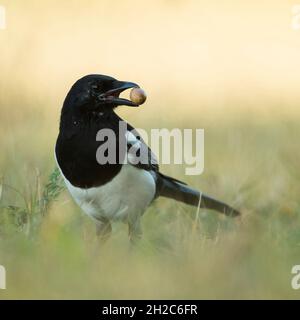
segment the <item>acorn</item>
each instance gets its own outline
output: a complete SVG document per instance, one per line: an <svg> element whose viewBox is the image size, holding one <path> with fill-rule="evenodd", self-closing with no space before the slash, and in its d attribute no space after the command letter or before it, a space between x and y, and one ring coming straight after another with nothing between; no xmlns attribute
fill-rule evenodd
<svg viewBox="0 0 300 320"><path fill-rule="evenodd" d="M140 88L133 88L130 93L130 100L134 103L138 105L139 105L143 104L146 100L147 96L144 90Z"/></svg>

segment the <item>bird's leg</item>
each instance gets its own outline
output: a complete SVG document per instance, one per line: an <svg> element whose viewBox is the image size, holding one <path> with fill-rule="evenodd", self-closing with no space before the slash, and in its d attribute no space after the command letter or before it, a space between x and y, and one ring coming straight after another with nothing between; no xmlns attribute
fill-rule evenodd
<svg viewBox="0 0 300 320"><path fill-rule="evenodd" d="M131 244L136 244L142 237L142 233L141 220L140 218L136 218L135 221L132 221L131 218L128 222L128 234Z"/></svg>
<svg viewBox="0 0 300 320"><path fill-rule="evenodd" d="M109 220L98 220L96 224L96 234L100 241L103 243L108 240L112 232L112 229L111 224Z"/></svg>

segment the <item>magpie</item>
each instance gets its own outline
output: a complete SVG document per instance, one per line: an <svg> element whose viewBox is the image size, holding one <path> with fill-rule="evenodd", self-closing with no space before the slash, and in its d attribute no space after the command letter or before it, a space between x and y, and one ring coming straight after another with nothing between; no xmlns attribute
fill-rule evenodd
<svg viewBox="0 0 300 320"><path fill-rule="evenodd" d="M97 228L97 234L105 241L112 232L111 221L120 220L128 224L129 238L133 241L141 237L141 217L148 206L158 197L164 197L176 200L195 207L215 210L229 216L234 217L240 214L236 209L193 188L181 181L161 173L155 156L151 150L140 137L138 132L127 122L127 131L122 133L119 129L119 122L123 120L115 113L115 109L119 106L139 107L135 102L119 97L122 91L132 88L140 88L136 83L121 81L109 76L94 74L79 79L71 88L64 101L61 113L59 133L56 143L55 150L56 161L70 194L82 210L94 220ZM103 145L104 141L97 141L96 136L100 129L110 129L116 134L117 144L124 137L127 141L123 155L128 161L119 161L115 163L98 163L96 155L99 146ZM128 148L137 142L138 148L147 150L147 161L132 161L135 156ZM121 152L116 144L114 151L119 158Z"/></svg>

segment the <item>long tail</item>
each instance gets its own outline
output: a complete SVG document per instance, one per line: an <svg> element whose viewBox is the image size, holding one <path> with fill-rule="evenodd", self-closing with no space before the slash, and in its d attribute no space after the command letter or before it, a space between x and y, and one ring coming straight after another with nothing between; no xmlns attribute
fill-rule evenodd
<svg viewBox="0 0 300 320"><path fill-rule="evenodd" d="M190 187L182 182L172 178L159 173L158 180L158 184L157 196L167 197L190 205L198 207L200 203L200 208L205 208L215 210L226 215L231 217L235 217L240 215L239 211L224 203L200 192Z"/></svg>

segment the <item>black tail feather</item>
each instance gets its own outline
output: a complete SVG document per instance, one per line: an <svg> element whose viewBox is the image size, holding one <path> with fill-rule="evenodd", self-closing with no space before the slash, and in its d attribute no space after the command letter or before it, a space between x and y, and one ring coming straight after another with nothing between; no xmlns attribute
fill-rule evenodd
<svg viewBox="0 0 300 320"><path fill-rule="evenodd" d="M156 195L169 198L197 207L200 202L200 208L205 208L215 210L228 216L235 217L241 214L239 211L224 203L200 192L192 188L187 185L179 183L174 179L164 175L158 176L158 191Z"/></svg>

